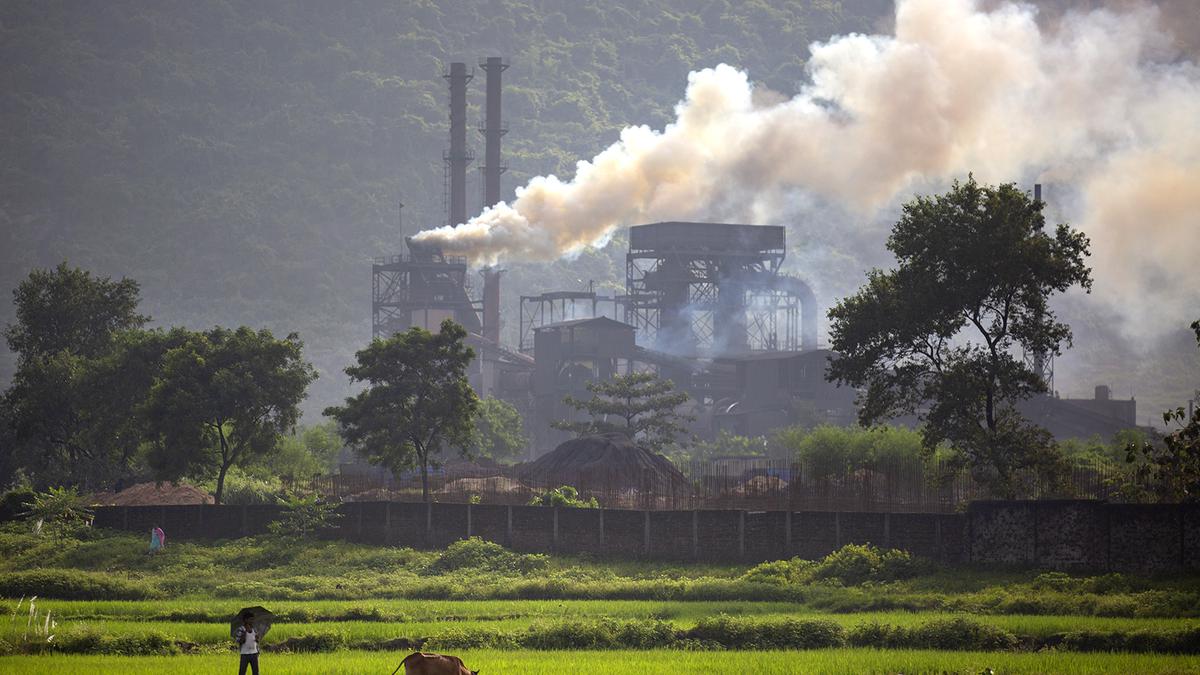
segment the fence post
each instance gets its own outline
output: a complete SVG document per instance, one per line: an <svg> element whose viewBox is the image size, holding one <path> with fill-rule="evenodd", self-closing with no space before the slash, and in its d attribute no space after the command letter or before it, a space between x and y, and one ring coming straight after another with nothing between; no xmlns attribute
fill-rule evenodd
<svg viewBox="0 0 1200 675"><path fill-rule="evenodd" d="M359 504L356 509L357 514L356 521L356 535L361 541L363 529L363 508Z"/></svg>
<svg viewBox="0 0 1200 675"><path fill-rule="evenodd" d="M385 503L385 512L383 540L385 544L389 543L391 539L390 534L391 536L391 502L390 500Z"/></svg>
<svg viewBox="0 0 1200 675"><path fill-rule="evenodd" d="M942 531L942 514L938 513L934 514L935 522L935 535L937 555L937 559L941 562L945 562L945 552Z"/></svg>
<svg viewBox="0 0 1200 675"><path fill-rule="evenodd" d="M739 510L738 539L738 557L740 561L745 558L745 534L746 512L745 510Z"/></svg>
<svg viewBox="0 0 1200 675"><path fill-rule="evenodd" d="M692 555L693 559L699 559L698 550L698 511L693 509L692 512Z"/></svg>
<svg viewBox="0 0 1200 675"><path fill-rule="evenodd" d="M557 553L559 549L559 506L553 506L552 523L552 552Z"/></svg>
<svg viewBox="0 0 1200 675"><path fill-rule="evenodd" d="M841 539L842 541L841 533L840 512L835 511L834 523L835 527L835 550L841 548Z"/></svg>
<svg viewBox="0 0 1200 675"><path fill-rule="evenodd" d="M792 558L792 523L793 513L789 503L788 509L785 513L785 558Z"/></svg>
<svg viewBox="0 0 1200 675"><path fill-rule="evenodd" d="M513 547L513 508L511 504L507 506L507 514L506 535L509 549Z"/></svg>
<svg viewBox="0 0 1200 675"><path fill-rule="evenodd" d="M469 539L472 535L472 504L468 503L466 506L466 537Z"/></svg>
<svg viewBox="0 0 1200 675"><path fill-rule="evenodd" d="M603 550L605 543L605 530L604 511L604 507L599 510L599 544Z"/></svg>
<svg viewBox="0 0 1200 675"><path fill-rule="evenodd" d="M432 502L426 502L426 517L425 538L425 542L428 547L432 538Z"/></svg>
<svg viewBox="0 0 1200 675"><path fill-rule="evenodd" d="M129 530L129 506L125 506L121 508L123 512L122 521L122 530L127 531Z"/></svg>
<svg viewBox="0 0 1200 675"><path fill-rule="evenodd" d="M247 536L248 526L248 515L247 513L248 509L247 505L241 505L241 536Z"/></svg>
<svg viewBox="0 0 1200 675"><path fill-rule="evenodd" d="M644 531L643 552L646 557L649 557L650 551L650 512L648 509L643 511L644 517Z"/></svg>
<svg viewBox="0 0 1200 675"><path fill-rule="evenodd" d="M890 512L884 512L884 548L891 548L890 523Z"/></svg>

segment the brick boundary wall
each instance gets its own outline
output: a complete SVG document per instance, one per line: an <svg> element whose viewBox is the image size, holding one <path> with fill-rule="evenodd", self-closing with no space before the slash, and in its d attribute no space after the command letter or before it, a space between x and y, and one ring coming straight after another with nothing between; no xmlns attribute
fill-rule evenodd
<svg viewBox="0 0 1200 675"><path fill-rule="evenodd" d="M428 548L439 547L475 535L519 551L599 554L629 558L754 562L792 557L819 558L851 542L900 549L940 562L1022 566L1065 570L1152 573L1200 571L1200 505L1136 505L1086 501L973 502L965 514L794 511L572 509L552 507L446 503L356 502L341 505L342 519L325 536L359 542ZM157 524L175 539L217 539L262 534L281 511L277 505L96 507L94 526L129 531L146 531Z"/></svg>

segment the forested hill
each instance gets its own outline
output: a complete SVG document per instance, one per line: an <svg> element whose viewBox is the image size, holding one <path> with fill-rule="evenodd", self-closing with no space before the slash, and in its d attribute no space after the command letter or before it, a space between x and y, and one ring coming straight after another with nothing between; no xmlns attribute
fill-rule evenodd
<svg viewBox="0 0 1200 675"><path fill-rule="evenodd" d="M692 69L726 62L748 67L756 79L780 91L792 92L803 75L807 44L832 34L877 29L890 18L891 0L819 0L801 2L651 0L587 4L569 0L283 2L266 0L109 0L91 3L44 0L8 0L0 5L0 106L4 150L0 158L0 323L13 319L9 290L34 267L65 261L109 275L133 277L142 283L145 309L158 324L263 326L300 333L322 374L306 407L311 412L336 399L346 388L340 370L369 338L370 256L399 249L395 202L403 199L406 230L443 223L441 152L446 143L444 63L499 54L510 59L503 106L507 125L505 195L531 175L548 171L570 176L574 163L610 143L625 123L664 124ZM580 275L558 268L537 283L578 287ZM471 125L480 120L482 77L471 88ZM478 179L471 171L471 207L479 205ZM606 261L597 261L597 281L605 281ZM7 353L1 380L7 381L13 366Z"/></svg>

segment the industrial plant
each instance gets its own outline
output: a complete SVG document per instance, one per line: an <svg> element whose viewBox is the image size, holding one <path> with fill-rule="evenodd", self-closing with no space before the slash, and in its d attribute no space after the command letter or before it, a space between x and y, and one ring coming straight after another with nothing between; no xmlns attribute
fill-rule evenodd
<svg viewBox="0 0 1200 675"><path fill-rule="evenodd" d="M444 254L438 246L405 237L407 252L376 257L372 269L373 336L384 337L416 325L435 332L448 317L464 326L476 355L469 378L478 395L505 399L521 412L532 441L532 455L542 454L570 437L549 425L579 414L563 403L565 397L587 398L587 382L635 372L655 372L689 394L693 431L697 438L711 438L722 431L754 437L803 421L847 425L855 423L855 391L826 381L825 370L831 352L818 344L819 304L808 280L783 272L787 250L786 227L706 222L654 222L629 227L624 294L603 296L592 289L563 289L520 298L516 345L504 344L501 338L502 270L495 267L472 269L467 259ZM1107 386L1097 386L1094 399L1061 399L1053 389L1053 360L1045 355L1031 355L1028 360L1050 385L1050 393L1025 402L1021 412L1059 438L1105 435L1136 425L1136 401L1113 399ZM475 73L465 62L453 62L444 74L449 86L449 148L444 152L447 225L467 223L467 170L476 157L467 146L467 88ZM501 116L502 75L510 64L496 55L477 62L486 77L485 118L478 128L485 142L482 176L484 207L502 202L500 183L505 167L500 142L508 130Z"/></svg>

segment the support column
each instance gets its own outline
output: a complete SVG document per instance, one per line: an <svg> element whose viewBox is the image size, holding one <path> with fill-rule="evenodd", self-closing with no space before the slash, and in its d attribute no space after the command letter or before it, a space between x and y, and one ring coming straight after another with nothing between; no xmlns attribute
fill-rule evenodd
<svg viewBox="0 0 1200 675"><path fill-rule="evenodd" d="M746 514L745 510L740 510L739 513L738 536L738 559L742 561L745 557L745 536Z"/></svg>

